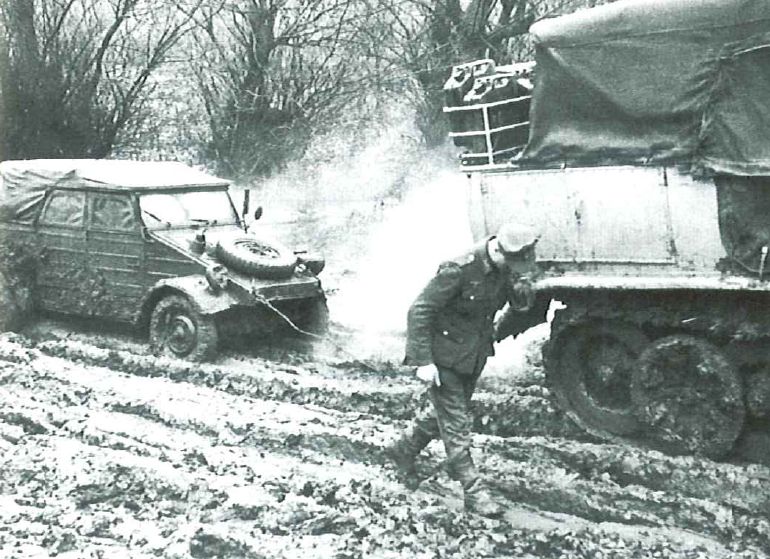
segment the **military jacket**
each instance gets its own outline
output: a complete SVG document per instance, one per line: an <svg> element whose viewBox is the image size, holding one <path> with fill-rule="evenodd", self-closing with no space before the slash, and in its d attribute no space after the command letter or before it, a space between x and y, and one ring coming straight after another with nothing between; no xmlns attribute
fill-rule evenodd
<svg viewBox="0 0 770 559"><path fill-rule="evenodd" d="M417 297L408 312L407 320L406 365L420 366L432 363L468 374L473 372L479 358L485 358L494 354L494 316L509 301L514 309L522 309L522 303L514 291L511 278L497 270L488 259L485 241L468 253L441 264L436 274Z"/></svg>

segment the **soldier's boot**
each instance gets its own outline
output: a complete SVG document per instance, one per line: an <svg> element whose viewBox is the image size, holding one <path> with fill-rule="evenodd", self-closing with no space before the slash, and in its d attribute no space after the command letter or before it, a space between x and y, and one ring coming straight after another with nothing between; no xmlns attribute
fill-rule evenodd
<svg viewBox="0 0 770 559"><path fill-rule="evenodd" d="M385 454L390 461L394 464L403 481L416 483L417 474L416 471L416 459L419 454L431 440L432 436L417 428L413 427L394 443L385 448Z"/></svg>
<svg viewBox="0 0 770 559"><path fill-rule="evenodd" d="M464 496L464 507L466 511L490 518L500 517L504 511L503 507L496 501L485 483L480 477L471 458L469 451L465 450L454 457L451 461L450 475L462 484Z"/></svg>
<svg viewBox="0 0 770 559"><path fill-rule="evenodd" d="M480 478L476 478L466 485L463 486L464 494L464 506L466 511L490 518L496 518L501 516L504 511L503 507L497 502L485 483Z"/></svg>

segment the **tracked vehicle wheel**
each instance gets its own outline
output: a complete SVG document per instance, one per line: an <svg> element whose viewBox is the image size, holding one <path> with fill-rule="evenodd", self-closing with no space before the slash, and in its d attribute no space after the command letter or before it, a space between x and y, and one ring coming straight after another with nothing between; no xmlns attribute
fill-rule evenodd
<svg viewBox="0 0 770 559"><path fill-rule="evenodd" d="M761 372L756 373L748 378L746 384L746 405L749 415L758 419L770 419L770 367L766 366Z"/></svg>
<svg viewBox="0 0 770 559"><path fill-rule="evenodd" d="M631 376L637 365L637 358L649 341L644 333L632 324L616 321L587 321L565 326L549 343L549 354L546 359L546 373L549 384L561 405L580 426L597 436L618 435L628 435L638 430L640 426L634 414L630 391Z"/></svg>
<svg viewBox="0 0 770 559"><path fill-rule="evenodd" d="M745 417L742 385L736 368L718 347L708 341L688 335L673 335L656 340L641 353L639 363L632 380L631 393L637 416L648 430L648 434L671 452L693 454L719 459L731 450L742 429Z"/></svg>

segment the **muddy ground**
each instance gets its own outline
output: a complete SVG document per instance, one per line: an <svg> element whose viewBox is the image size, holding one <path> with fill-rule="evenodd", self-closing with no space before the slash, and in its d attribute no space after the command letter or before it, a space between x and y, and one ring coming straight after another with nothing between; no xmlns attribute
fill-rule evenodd
<svg viewBox="0 0 770 559"><path fill-rule="evenodd" d="M262 349L229 348L214 364L194 364L149 356L142 339L128 333L50 320L39 320L19 334L0 335L0 556L6 558L242 558L421 558L454 557L623 558L762 558L770 555L770 468L761 465L670 456L629 445L606 444L587 439L555 409L543 384L538 348L545 332L539 330L518 348L526 354L517 368L483 377L477 398L473 455L508 511L501 520L463 514L460 488L441 470L442 448L435 441L422 456L420 471L426 478L414 492L406 489L383 458L383 447L394 439L423 400L418 383L394 361L362 361L327 344L314 347L296 338ZM336 341L347 340L355 333L336 329Z"/></svg>

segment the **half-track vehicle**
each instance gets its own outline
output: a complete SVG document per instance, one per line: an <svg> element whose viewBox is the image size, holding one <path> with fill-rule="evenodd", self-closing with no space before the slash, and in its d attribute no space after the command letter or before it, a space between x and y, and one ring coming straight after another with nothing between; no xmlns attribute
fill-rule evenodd
<svg viewBox="0 0 770 559"><path fill-rule="evenodd" d="M324 332L328 317L326 301L318 276L324 265L323 259L297 254L277 242L249 231L244 218L249 209L246 201L240 216L230 195L228 182L177 162L147 162L112 160L34 160L0 162L0 229L3 314L7 316L21 308L129 323L148 332L151 346L159 353L194 360L213 358L220 338L249 330L262 333L287 320L298 330L314 333Z"/></svg>
<svg viewBox="0 0 770 559"><path fill-rule="evenodd" d="M581 427L602 438L636 439L667 451L721 458L736 450L770 453L770 97L770 3L759 0L622 0L534 24L529 31L535 47L535 62L498 66L490 59L456 66L445 86L447 114L468 182L470 217L475 238L491 235L506 221L519 221L537 227L542 235L537 247L541 275L535 283L540 315L552 299L566 306L556 312L544 353L547 383L561 406Z"/></svg>

